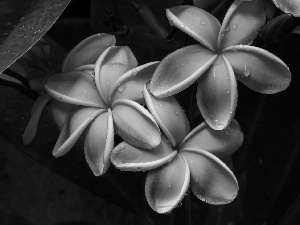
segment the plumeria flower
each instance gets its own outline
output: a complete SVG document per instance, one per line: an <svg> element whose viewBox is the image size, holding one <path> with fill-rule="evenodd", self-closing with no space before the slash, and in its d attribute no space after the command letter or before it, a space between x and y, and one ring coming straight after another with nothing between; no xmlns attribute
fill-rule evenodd
<svg viewBox="0 0 300 225"><path fill-rule="evenodd" d="M25 130L23 137L23 144L30 144L36 135L39 120L42 112L46 105L48 104L48 112L57 125L59 129L62 129L63 124L68 115L76 106L58 101L54 99L45 92L44 86L48 78L58 72L55 68L56 73L52 72L45 76L37 77L36 73L30 74L35 71L29 71L22 75L27 77L32 76L36 78L34 83L31 83L34 90L38 90L41 94L34 104L31 111L31 118ZM107 48L115 45L116 41L114 35L102 34L96 34L85 39L75 46L66 57L61 64L61 72L69 72L75 70L88 71L84 65L88 66L90 70L89 71L93 70L93 66L98 58L103 52ZM52 71L48 62L57 60L52 54L56 55L62 52L51 53L48 45L42 44L39 45L29 50L25 55L25 62L15 65L14 69L18 72L25 71L24 67L29 67L28 64L33 65L34 61L39 63L38 59L43 62L38 68L48 68L48 71ZM59 54L56 58L61 58ZM39 42L44 43L44 40Z"/></svg>
<svg viewBox="0 0 300 225"><path fill-rule="evenodd" d="M110 154L114 146L114 130L127 142L133 146L147 149L151 149L157 147L161 141L160 131L156 122L152 115L142 106L138 103L144 104L144 98L142 93L144 84L150 80L159 62L152 62L137 67L137 61L131 50L127 47L112 46L105 49L104 51L98 58L95 65L82 65L79 70L54 75L49 78L45 86L47 93L53 98L62 102L80 106L69 114L63 126L60 134L53 151L53 155L57 157L64 155L71 149L82 135L84 138L84 152L86 160L94 174L97 176L104 174L110 165Z"/></svg>
<svg viewBox="0 0 300 225"><path fill-rule="evenodd" d="M253 46L249 46L257 35L261 27L265 24L266 18L264 5L262 1L247 1L235 0L231 6L225 16L222 26L214 16L203 10L192 6L177 6L167 10L167 16L171 24L177 27L201 43L182 48L170 54L164 58L156 70L150 84L150 90L156 96L161 98L173 95L185 89L198 80L196 97L198 106L202 115L209 126L216 130L222 130L228 126L234 115L237 102L237 83L236 78L245 85L256 92L267 94L275 93L283 90L287 88L291 79L291 75L287 66L277 57L271 53L263 49Z"/></svg>
<svg viewBox="0 0 300 225"><path fill-rule="evenodd" d="M150 171L147 175L145 186L145 191L147 200L151 208L159 213L166 213L177 207L184 197L190 185L192 191L199 199L208 203L217 205L229 203L236 197L238 190L238 184L236 178L232 172L221 159L225 158L239 148L243 140L243 135L237 122L234 120L222 131L213 130L204 122L190 132L188 121L185 114L176 100L173 96L162 98L156 98L145 88L144 93L148 109L152 114L156 120L166 136L162 136L162 140L160 144L157 148L149 150L134 147L125 142L120 143L112 152L111 157L112 163L118 168L122 170L139 171Z"/></svg>

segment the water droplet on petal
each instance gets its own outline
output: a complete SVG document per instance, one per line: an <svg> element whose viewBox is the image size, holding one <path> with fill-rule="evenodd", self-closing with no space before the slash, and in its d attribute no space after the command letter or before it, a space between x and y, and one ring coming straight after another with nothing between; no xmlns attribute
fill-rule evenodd
<svg viewBox="0 0 300 225"><path fill-rule="evenodd" d="M119 93L120 92L123 92L125 89L126 88L125 85L120 85L118 88Z"/></svg>
<svg viewBox="0 0 300 225"><path fill-rule="evenodd" d="M237 25L238 24L234 23L233 22L232 27L234 30L237 29Z"/></svg>
<svg viewBox="0 0 300 225"><path fill-rule="evenodd" d="M230 28L231 27L226 27L225 30L227 32L229 32Z"/></svg>
<svg viewBox="0 0 300 225"><path fill-rule="evenodd" d="M169 183L168 188L171 188L172 187L171 183Z"/></svg>
<svg viewBox="0 0 300 225"><path fill-rule="evenodd" d="M185 28L185 25L183 24L180 25L181 28Z"/></svg>
<svg viewBox="0 0 300 225"><path fill-rule="evenodd" d="M230 136L230 131L227 129L225 129L224 132L226 136Z"/></svg>
<svg viewBox="0 0 300 225"><path fill-rule="evenodd" d="M201 26L202 24L203 26L207 25L207 21L205 20L201 20L200 24L201 22Z"/></svg>
<svg viewBox="0 0 300 225"><path fill-rule="evenodd" d="M193 162L191 159L190 163L194 163Z"/></svg>
<svg viewBox="0 0 300 225"><path fill-rule="evenodd" d="M176 113L174 114L179 115L179 112L177 111L174 112Z"/></svg>
<svg viewBox="0 0 300 225"><path fill-rule="evenodd" d="M162 104L159 104L159 107L162 107Z"/></svg>
<svg viewBox="0 0 300 225"><path fill-rule="evenodd" d="M230 94L230 90L227 90L227 94Z"/></svg>
<svg viewBox="0 0 300 225"><path fill-rule="evenodd" d="M243 73L245 77L248 77L250 74L251 73L250 68L245 65L244 64L244 68Z"/></svg>
<svg viewBox="0 0 300 225"><path fill-rule="evenodd" d="M228 113L232 114L234 112L230 110L230 112Z"/></svg>
<svg viewBox="0 0 300 225"><path fill-rule="evenodd" d="M175 25L173 24L173 20L170 20L169 22L170 26L171 26Z"/></svg>
<svg viewBox="0 0 300 225"><path fill-rule="evenodd" d="M132 70L132 75L136 75L137 74L137 70L135 69Z"/></svg>

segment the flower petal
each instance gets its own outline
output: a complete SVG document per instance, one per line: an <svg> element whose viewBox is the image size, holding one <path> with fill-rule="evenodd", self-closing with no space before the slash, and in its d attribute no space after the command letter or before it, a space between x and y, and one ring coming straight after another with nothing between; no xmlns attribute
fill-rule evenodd
<svg viewBox="0 0 300 225"><path fill-rule="evenodd" d="M275 5L284 12L286 13L290 13L297 17L299 17L300 15L300 9L299 0L272 0Z"/></svg>
<svg viewBox="0 0 300 225"><path fill-rule="evenodd" d="M181 143L182 141L189 132L190 131L189 122L186 115L177 101L175 97L172 96L164 98L157 98L151 94L148 90L148 85L144 85L144 94L147 106L148 109L155 119L164 133L168 138L174 147Z"/></svg>
<svg viewBox="0 0 300 225"><path fill-rule="evenodd" d="M221 130L225 128L230 122L233 117L236 108L237 98L237 86L235 77L232 68L229 63L225 57L219 56L212 66L199 78L198 82L197 93L196 97L198 106L202 115L210 127L216 130Z"/></svg>
<svg viewBox="0 0 300 225"><path fill-rule="evenodd" d="M26 145L30 143L34 138L37 132L38 123L42 112L46 105L52 98L46 93L40 95L36 101L35 101L31 111L31 118L25 129L23 136L23 144Z"/></svg>
<svg viewBox="0 0 300 225"><path fill-rule="evenodd" d="M209 152L198 149L185 149L177 154L182 154L188 163L190 169L191 177L191 189L195 196L206 203L215 205L226 204L234 200L237 195L238 191L238 183L234 175L230 169L218 158Z"/></svg>
<svg viewBox="0 0 300 225"><path fill-rule="evenodd" d="M189 186L190 178L190 171L187 163L185 159L179 154L170 162L156 169L149 171L146 179L145 186L145 193L148 203L153 210L159 213L168 213L173 209L182 201Z"/></svg>
<svg viewBox="0 0 300 225"><path fill-rule="evenodd" d="M161 140L160 132L158 126L156 122L150 113L143 107L137 103L133 101L125 99L121 99L115 101L112 106L113 108L112 112L115 125L116 132L128 143L133 146L139 148L148 149L152 149L156 147L160 144Z"/></svg>
<svg viewBox="0 0 300 225"><path fill-rule="evenodd" d="M152 77L154 73L154 71L157 67L159 63L160 62L152 62L145 64L132 69L128 71L119 78L114 85L111 90L109 99L112 102L118 99L127 99L135 101L139 103L144 103L145 101L143 95L143 90L144 86Z"/></svg>
<svg viewBox="0 0 300 225"><path fill-rule="evenodd" d="M106 48L110 47L115 45L116 41L115 37L112 35L106 34L102 33L104 34L96 34L89 37L83 40L72 49L65 59L63 63L62 70L62 72L67 72L71 71L80 66L87 64L95 64L96 61Z"/></svg>
<svg viewBox="0 0 300 225"><path fill-rule="evenodd" d="M218 49L221 50L227 47L242 44L250 45L257 36L259 31L266 21L266 17L265 8L263 1L247 1L235 0L231 6L228 10L223 21L221 29L219 34L218 41Z"/></svg>
<svg viewBox="0 0 300 225"><path fill-rule="evenodd" d="M111 160L114 165L119 169L127 171L145 171L154 169L161 166L166 163L172 160L176 156L177 152L173 150L171 145L166 138L162 138L161 142L159 146L155 148L150 150L144 149L140 149L133 147L125 142L121 143L113 149L111 156Z"/></svg>
<svg viewBox="0 0 300 225"><path fill-rule="evenodd" d="M106 111L106 110L103 109L91 108L84 107L76 110L72 113L69 115L64 124L57 141L53 150L52 153L55 157L59 157L65 154L72 148L86 128L97 116Z"/></svg>
<svg viewBox="0 0 300 225"><path fill-rule="evenodd" d="M166 97L178 93L182 91L188 87L198 79L209 67L213 63L217 57L215 53L208 49L200 45L192 45L177 50L165 57L161 62L157 68L150 83L150 90L155 96L160 97Z"/></svg>
<svg viewBox="0 0 300 225"><path fill-rule="evenodd" d="M219 31L221 26L219 21L214 16L202 9L193 6L184 5L180 6L176 6L166 10L167 17L169 20L171 25L175 26L195 39L208 48L212 50L217 50L217 39Z"/></svg>
<svg viewBox="0 0 300 225"><path fill-rule="evenodd" d="M134 55L130 49L126 46L114 46L105 50L101 56L98 59L95 65L95 82L98 90L101 96L108 105L109 101L109 94L112 88L115 84L118 79L127 71L137 66L137 61Z"/></svg>
<svg viewBox="0 0 300 225"><path fill-rule="evenodd" d="M180 150L184 149L189 148L201 149L209 152L215 155L220 158L223 158L231 154L239 148L243 142L243 134L239 125L237 121L233 119L227 128L221 131L219 130L214 130L209 127L205 121L192 130L186 137L178 148Z"/></svg>
<svg viewBox="0 0 300 225"><path fill-rule="evenodd" d="M239 81L251 89L257 92L265 94L271 94L279 92L285 89L289 86L291 79L291 74L286 64L280 59L276 56L269 52L263 49L257 47L251 46L245 46L242 45L230 47L223 51L226 57L230 63Z"/></svg>
<svg viewBox="0 0 300 225"><path fill-rule="evenodd" d="M61 131L62 128L64 123L70 112L76 108L78 106L74 105L65 103L57 101L58 100L55 100L51 101L48 107L48 111L52 119L56 124Z"/></svg>
<svg viewBox="0 0 300 225"><path fill-rule="evenodd" d="M45 89L49 95L56 99L56 100L71 104L87 106L105 108L107 107L105 103L100 96L98 92L94 82L94 78L87 73L80 71L72 71L72 72L56 74L51 76L48 80L45 86Z"/></svg>
<svg viewBox="0 0 300 225"><path fill-rule="evenodd" d="M114 132L112 115L110 109L109 109L108 113L102 113L96 118L91 123L87 131L85 136L84 151L87 162L96 177L104 174L110 166L110 155L112 150L114 146Z"/></svg>

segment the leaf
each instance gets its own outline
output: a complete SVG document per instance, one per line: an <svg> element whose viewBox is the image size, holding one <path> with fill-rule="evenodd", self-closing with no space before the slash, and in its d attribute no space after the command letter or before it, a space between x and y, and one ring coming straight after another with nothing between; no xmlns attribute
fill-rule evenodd
<svg viewBox="0 0 300 225"><path fill-rule="evenodd" d="M10 0L8 1L1 1L0 4L1 11L0 12L1 19L0 28L0 73L14 62L27 51L45 34L58 18L71 0L21 0L23 1L15 0Z"/></svg>

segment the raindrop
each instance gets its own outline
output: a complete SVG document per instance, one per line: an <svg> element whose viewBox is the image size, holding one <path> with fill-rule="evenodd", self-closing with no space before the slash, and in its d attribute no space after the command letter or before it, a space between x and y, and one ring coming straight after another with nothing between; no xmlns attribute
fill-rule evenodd
<svg viewBox="0 0 300 225"><path fill-rule="evenodd" d="M179 115L179 112L177 111L174 112L176 113L174 114Z"/></svg>
<svg viewBox="0 0 300 225"><path fill-rule="evenodd" d="M190 163L194 163L193 162L191 159Z"/></svg>
<svg viewBox="0 0 300 225"><path fill-rule="evenodd" d="M95 76L95 72L92 72L91 76L94 77Z"/></svg>
<svg viewBox="0 0 300 225"><path fill-rule="evenodd" d="M243 73L245 77L248 77L250 74L251 73L250 68L245 65L244 64L244 68Z"/></svg>
<svg viewBox="0 0 300 225"><path fill-rule="evenodd" d="M237 29L237 25L238 24L234 23L233 22L232 27L234 30Z"/></svg>
<svg viewBox="0 0 300 225"><path fill-rule="evenodd" d="M125 89L126 88L125 85L119 85L118 90L119 92L123 92Z"/></svg>
<svg viewBox="0 0 300 225"><path fill-rule="evenodd" d="M215 67L213 70L213 77L216 77Z"/></svg>
<svg viewBox="0 0 300 225"><path fill-rule="evenodd" d="M171 188L172 187L171 183L169 183L168 188Z"/></svg>
<svg viewBox="0 0 300 225"><path fill-rule="evenodd" d="M136 75L137 74L137 70L135 69L132 70L132 75Z"/></svg>
<svg viewBox="0 0 300 225"><path fill-rule="evenodd" d="M227 90L227 94L230 94L230 90Z"/></svg>
<svg viewBox="0 0 300 225"><path fill-rule="evenodd" d="M185 28L185 25L183 24L180 25L181 28Z"/></svg>
<svg viewBox="0 0 300 225"><path fill-rule="evenodd" d="M229 32L230 28L231 27L226 27L225 30L227 32Z"/></svg>
<svg viewBox="0 0 300 225"><path fill-rule="evenodd" d="M162 104L159 104L159 107L162 107Z"/></svg>
<svg viewBox="0 0 300 225"><path fill-rule="evenodd" d="M204 26L207 25L207 21L206 20L203 20L199 23L202 23L200 24Z"/></svg>
<svg viewBox="0 0 300 225"><path fill-rule="evenodd" d="M174 25L173 20L170 20L169 22L170 26L173 26Z"/></svg>
<svg viewBox="0 0 300 225"><path fill-rule="evenodd" d="M227 129L225 129L224 132L226 136L230 136L230 131Z"/></svg>
<svg viewBox="0 0 300 225"><path fill-rule="evenodd" d="M232 114L234 112L230 110L230 112L228 113Z"/></svg>

